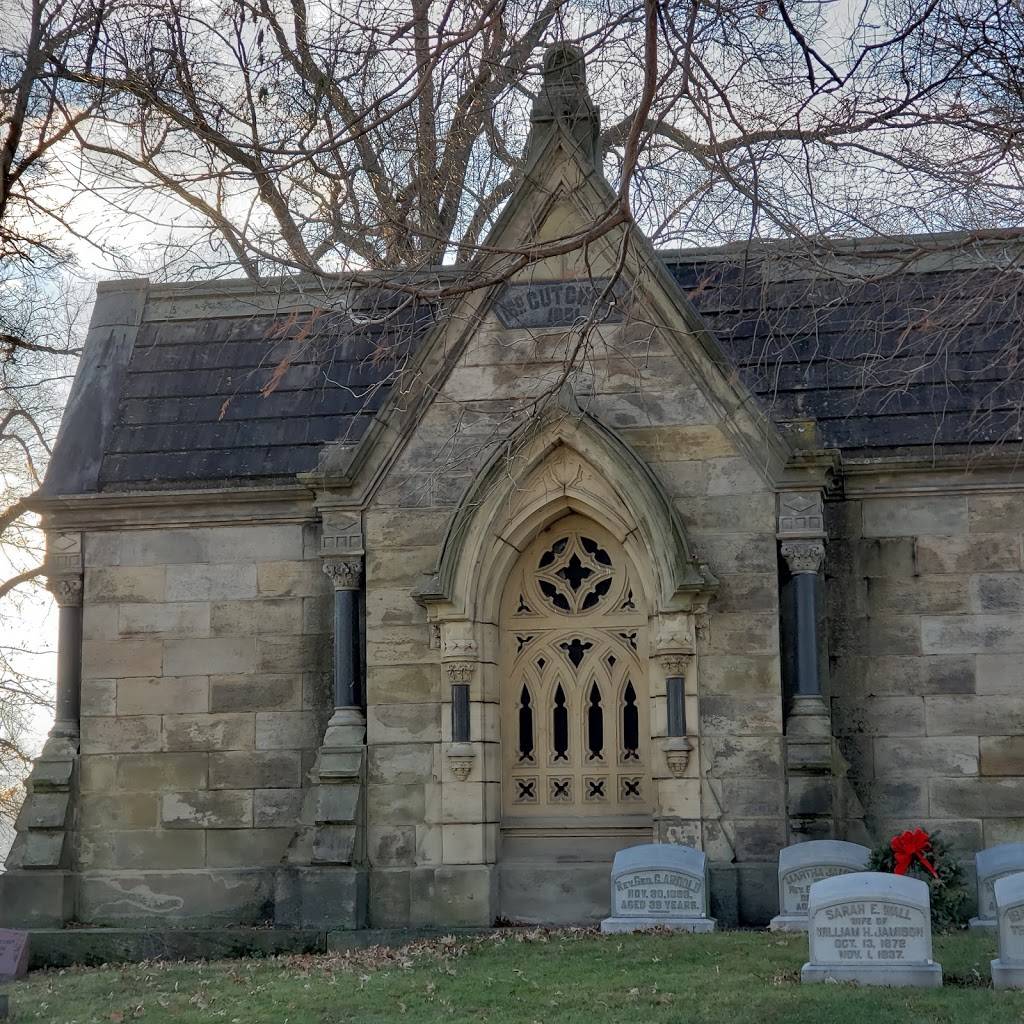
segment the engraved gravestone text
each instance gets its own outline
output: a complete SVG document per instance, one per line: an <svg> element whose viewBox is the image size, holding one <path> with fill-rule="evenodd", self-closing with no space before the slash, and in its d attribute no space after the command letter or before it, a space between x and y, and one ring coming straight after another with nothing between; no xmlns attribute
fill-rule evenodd
<svg viewBox="0 0 1024 1024"><path fill-rule="evenodd" d="M845 902L821 908L815 912L811 924L813 943L812 961L823 964L875 964L924 963L929 960L930 923L926 911L891 902L870 900Z"/></svg>
<svg viewBox="0 0 1024 1024"><path fill-rule="evenodd" d="M813 883L824 879L850 873L854 870L848 867L836 865L814 865L795 869L783 875L783 913L795 915L806 915L808 911L808 903L810 887Z"/></svg>
<svg viewBox="0 0 1024 1024"><path fill-rule="evenodd" d="M614 881L615 901L614 914L630 916L684 915L697 916L704 914L704 880L687 874L666 870L640 870L619 877Z"/></svg>

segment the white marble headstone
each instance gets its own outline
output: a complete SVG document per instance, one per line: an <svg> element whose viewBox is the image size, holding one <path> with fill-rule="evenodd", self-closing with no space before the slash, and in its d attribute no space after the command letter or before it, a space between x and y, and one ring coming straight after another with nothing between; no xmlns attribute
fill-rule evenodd
<svg viewBox="0 0 1024 1024"><path fill-rule="evenodd" d="M809 889L814 882L853 872L866 870L871 851L863 845L837 840L815 840L789 846L780 851L778 871L780 913L769 923L772 931L807 931Z"/></svg>
<svg viewBox="0 0 1024 1024"><path fill-rule="evenodd" d="M998 932L999 957L991 962L991 970L994 989L1024 988L1024 871L999 877L993 884L993 892Z"/></svg>
<svg viewBox="0 0 1024 1024"><path fill-rule="evenodd" d="M1000 844L978 852L975 856L978 894L978 916L970 920L970 928L994 928L996 924L996 915L994 885L998 879L1024 870L1024 842Z"/></svg>
<svg viewBox="0 0 1024 1024"><path fill-rule="evenodd" d="M611 875L611 916L602 922L602 932L626 932L661 926L677 930L698 931L713 931L716 923L708 915L709 899L706 856L702 852L687 846L672 844L646 844L621 850L615 855Z"/></svg>
<svg viewBox="0 0 1024 1024"><path fill-rule="evenodd" d="M812 884L808 902L810 956L802 971L802 981L851 981L869 985L936 987L942 984L941 967L933 962L930 913L930 892L925 882L905 876L876 872L860 872L830 878Z"/></svg>

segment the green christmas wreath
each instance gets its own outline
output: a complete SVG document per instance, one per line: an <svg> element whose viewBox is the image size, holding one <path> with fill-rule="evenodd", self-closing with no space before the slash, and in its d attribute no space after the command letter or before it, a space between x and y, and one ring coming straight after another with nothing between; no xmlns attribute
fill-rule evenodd
<svg viewBox="0 0 1024 1024"><path fill-rule="evenodd" d="M964 869L938 832L930 834L923 829L919 828L898 834L872 851L869 861L869 870L907 875L923 880L929 885L930 893L932 928L937 931L948 931L962 927L966 922L967 893Z"/></svg>

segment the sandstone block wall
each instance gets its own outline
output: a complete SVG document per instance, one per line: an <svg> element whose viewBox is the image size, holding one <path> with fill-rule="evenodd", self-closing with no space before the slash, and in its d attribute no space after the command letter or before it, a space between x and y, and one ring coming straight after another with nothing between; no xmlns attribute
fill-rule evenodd
<svg viewBox="0 0 1024 1024"><path fill-rule="evenodd" d="M966 853L1002 841L1024 840L1024 574L1021 561L1024 509L1019 493L939 494L922 496L866 498L834 504L829 510L828 581L832 703L835 730L852 764L854 781L876 834L882 837L911 824L940 829Z"/></svg>
<svg viewBox="0 0 1024 1024"><path fill-rule="evenodd" d="M330 700L330 586L323 574L313 528L299 524L256 524L95 532L86 535L81 743L80 865L84 873L80 917L90 921L120 921L139 917L260 919L274 888L267 869L279 862L295 830L305 777L320 739Z"/></svg>
<svg viewBox="0 0 1024 1024"><path fill-rule="evenodd" d="M542 393L559 379L565 354L565 336L505 330L492 318L481 328L418 426L374 498L365 518L369 777L368 786L368 850L372 869L370 918L374 927L456 919L466 901L481 894L494 879L469 865L497 860L500 774L497 693L473 695L473 737L480 752L468 783L455 782L443 756L443 741L450 737L448 684L422 608L409 595L410 581L433 570L449 518L482 466L530 407L523 401ZM703 835L663 837L702 842L712 859L773 862L786 838L779 657L775 500L762 477L729 436L719 417L667 345L645 324L607 329L607 346L599 342L588 361L590 395L579 398L584 408L618 433L650 465L679 510L693 547L722 582L699 651L699 696L688 709L692 731L698 720L705 766L677 789L667 813L703 821Z"/></svg>

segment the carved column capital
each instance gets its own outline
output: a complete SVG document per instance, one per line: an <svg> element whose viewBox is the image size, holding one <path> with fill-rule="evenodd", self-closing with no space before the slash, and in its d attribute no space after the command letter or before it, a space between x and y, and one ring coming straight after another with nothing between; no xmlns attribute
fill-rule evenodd
<svg viewBox="0 0 1024 1024"><path fill-rule="evenodd" d="M825 555L825 547L823 541L815 539L795 539L783 541L780 546L781 553L792 575L807 574L816 574L820 571Z"/></svg>
<svg viewBox="0 0 1024 1024"><path fill-rule="evenodd" d="M325 574L330 578L335 590L357 590L360 585L363 568L361 560L348 559L344 560L331 558L325 560L322 567Z"/></svg>
<svg viewBox="0 0 1024 1024"><path fill-rule="evenodd" d="M471 681L476 667L476 662L472 661L450 661L445 663L445 670L451 683L465 683Z"/></svg>
<svg viewBox="0 0 1024 1024"><path fill-rule="evenodd" d="M83 578L79 575L72 576L64 575L49 575L47 582L47 589L52 593L60 607L80 607L83 602Z"/></svg>

